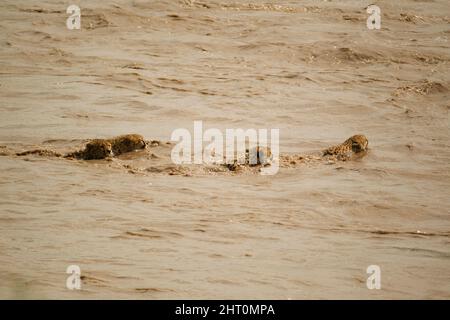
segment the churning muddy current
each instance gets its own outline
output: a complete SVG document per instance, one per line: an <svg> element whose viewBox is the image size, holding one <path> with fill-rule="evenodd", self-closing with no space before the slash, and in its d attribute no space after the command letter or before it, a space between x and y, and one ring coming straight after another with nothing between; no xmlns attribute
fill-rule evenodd
<svg viewBox="0 0 450 320"><path fill-rule="evenodd" d="M382 17L380 30L369 30L366 25L368 1L193 1L90 1L81 3L81 30L69 30L66 26L68 2L56 0L40 2L7 0L0 3L0 298L23 298L244 299L415 298L450 299L449 133L450 63L450 11L447 1L377 1ZM261 175L257 170L233 172L196 165L176 166L169 157L175 142L169 143L173 131L183 127L193 133L194 121L202 121L204 129L280 129L279 152L290 160L274 175ZM137 133L156 143L143 149L100 160L67 159L56 155L80 149L93 139L105 139L129 133ZM322 161L319 156L308 162L296 155L313 155L356 134L364 134L369 142L365 155L348 161ZM81 268L81 290L68 290L66 269L72 264ZM380 266L381 290L367 289L368 266ZM26 150L48 150L19 155Z"/></svg>

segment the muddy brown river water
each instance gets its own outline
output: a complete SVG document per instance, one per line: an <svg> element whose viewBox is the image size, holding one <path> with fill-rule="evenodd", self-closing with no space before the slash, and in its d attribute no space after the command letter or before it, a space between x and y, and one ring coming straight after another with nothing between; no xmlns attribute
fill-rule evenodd
<svg viewBox="0 0 450 320"><path fill-rule="evenodd" d="M449 127L450 89L450 9L447 1L377 1L382 17L381 30L367 30L367 1L163 1L126 0L81 2L81 30L67 30L67 1L5 1L0 6L0 297L75 299L119 298L146 299L243 299L328 299L332 298L357 299L450 299ZM194 121L201 121L206 128L276 128L280 130L280 153L289 154L316 152L361 132L369 139L369 152L359 160L284 167L275 175L205 173L171 174L170 145L159 146L144 161L157 169L137 172L129 168L144 166L138 153L111 160L84 161L34 155L19 157L9 152L43 148L57 151L74 150L94 138L105 138L136 132L150 139L168 141L175 128L193 129ZM66 289L66 267L77 264L81 270L82 290ZM381 270L381 290L368 290L366 268L376 264Z"/></svg>

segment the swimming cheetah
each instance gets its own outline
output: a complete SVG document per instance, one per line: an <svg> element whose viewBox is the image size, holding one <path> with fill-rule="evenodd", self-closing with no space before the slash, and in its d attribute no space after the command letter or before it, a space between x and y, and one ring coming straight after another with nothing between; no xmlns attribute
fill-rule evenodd
<svg viewBox="0 0 450 320"><path fill-rule="evenodd" d="M65 155L66 158L73 158L86 160L103 159L129 152L136 150L145 148L147 144L142 136L137 134L127 134L129 135L124 135L110 139L96 139L89 142L86 146L84 150L77 151L69 154Z"/></svg>
<svg viewBox="0 0 450 320"><path fill-rule="evenodd" d="M323 151L323 156L330 155L341 157L348 157L352 151L354 153L359 153L367 150L368 146L368 142L367 138L363 135L354 135L341 144L331 147Z"/></svg>
<svg viewBox="0 0 450 320"><path fill-rule="evenodd" d="M270 148L268 147L262 147L258 146L250 150L246 149L246 163L250 164L251 165L267 165L271 163L272 157L272 153Z"/></svg>
<svg viewBox="0 0 450 320"><path fill-rule="evenodd" d="M113 154L115 156L125 153L145 148L147 144L142 135L136 134L128 134L126 135L118 136L118 137L107 140L111 145Z"/></svg>
<svg viewBox="0 0 450 320"><path fill-rule="evenodd" d="M266 166L271 164L273 156L270 147L260 147L258 146L251 149L246 149L245 157L242 161L236 160L232 163L226 164L226 167L231 171L241 171L244 165L251 166Z"/></svg>

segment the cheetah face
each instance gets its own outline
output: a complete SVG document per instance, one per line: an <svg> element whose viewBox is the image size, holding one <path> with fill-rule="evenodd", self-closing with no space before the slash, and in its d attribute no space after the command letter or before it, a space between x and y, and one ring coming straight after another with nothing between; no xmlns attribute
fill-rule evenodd
<svg viewBox="0 0 450 320"><path fill-rule="evenodd" d="M103 159L114 155L113 153L111 144L109 142L102 140L95 140L88 143L84 152L85 154L85 158L86 160L95 159Z"/></svg>
<svg viewBox="0 0 450 320"><path fill-rule="evenodd" d="M267 165L271 163L273 159L272 158L272 154L270 148L266 147L259 147L259 146L249 150L247 149L246 151L248 155L248 163L251 165L256 165L258 164L263 165Z"/></svg>
<svg viewBox="0 0 450 320"><path fill-rule="evenodd" d="M367 138L363 135L356 135L352 137L351 136L351 141L352 151L356 153L364 151L366 151L368 146L368 142Z"/></svg>
<svg viewBox="0 0 450 320"><path fill-rule="evenodd" d="M147 146L147 142L144 140L140 140L142 141L139 141L138 145L138 149L145 149Z"/></svg>
<svg viewBox="0 0 450 320"><path fill-rule="evenodd" d="M120 136L116 138L109 140L111 143L113 147L113 152L117 155L121 155L119 154L130 152L139 149L143 149L146 147L146 143L143 137L139 135L135 134L130 134L128 135Z"/></svg>

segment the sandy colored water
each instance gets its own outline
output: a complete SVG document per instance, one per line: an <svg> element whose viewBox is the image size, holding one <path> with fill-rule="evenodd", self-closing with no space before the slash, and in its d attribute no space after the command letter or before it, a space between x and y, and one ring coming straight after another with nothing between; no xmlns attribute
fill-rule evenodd
<svg viewBox="0 0 450 320"><path fill-rule="evenodd" d="M382 13L382 30L367 30L365 8L371 1L168 1L73 1L81 7L82 30L67 30L67 1L5 1L0 4L0 298L122 298L145 299L186 298L356 299L405 298L450 299L450 240L449 188L450 8L447 1L377 1ZM368 136L370 152L361 160L281 169L275 176L211 174L169 175L167 171L136 173L110 165L118 161L72 161L58 158L33 156L19 157L4 151L42 148L71 151L93 138L106 138L127 133L139 133L150 139L166 141L177 127L192 130L194 120L202 120L205 128L280 128L280 151L286 154L315 152L360 132ZM73 264L81 267L82 291L66 289L66 267ZM377 264L381 269L381 290L366 289L366 267ZM124 157L121 164L139 165L137 157Z"/></svg>

